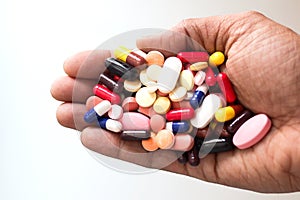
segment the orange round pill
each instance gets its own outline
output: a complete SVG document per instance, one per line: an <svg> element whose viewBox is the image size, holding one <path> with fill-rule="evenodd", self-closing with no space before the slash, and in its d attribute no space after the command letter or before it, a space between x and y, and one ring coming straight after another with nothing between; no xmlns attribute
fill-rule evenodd
<svg viewBox="0 0 300 200"><path fill-rule="evenodd" d="M161 130L157 133L156 138L156 142L159 148L164 149L169 149L173 147L175 140L174 134L170 131L166 129L162 129L164 130Z"/></svg>
<svg viewBox="0 0 300 200"><path fill-rule="evenodd" d="M163 54L158 51L150 51L146 56L146 60L148 64L148 66L153 65L163 66L164 62L164 58Z"/></svg>
<svg viewBox="0 0 300 200"><path fill-rule="evenodd" d="M150 151L155 151L159 148L156 142L156 138L155 140L156 134L152 132L151 131L151 135L150 138L146 140L142 140L142 145L145 150Z"/></svg>

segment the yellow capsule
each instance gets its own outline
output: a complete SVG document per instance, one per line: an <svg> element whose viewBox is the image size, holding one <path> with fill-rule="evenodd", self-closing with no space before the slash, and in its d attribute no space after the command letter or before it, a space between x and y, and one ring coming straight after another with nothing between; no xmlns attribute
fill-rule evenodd
<svg viewBox="0 0 300 200"><path fill-rule="evenodd" d="M225 58L224 54L222 52L216 51L218 52L214 52L211 56L210 54L209 61L210 65L213 66L218 66L222 64L224 62Z"/></svg>
<svg viewBox="0 0 300 200"><path fill-rule="evenodd" d="M223 122L228 121L234 118L235 116L235 111L231 106L227 106L227 107L220 108L216 111L215 115L215 119L219 122Z"/></svg>
<svg viewBox="0 0 300 200"><path fill-rule="evenodd" d="M165 114L169 111L171 107L171 103L169 99L170 98L164 97L158 97L154 103L153 106L154 111L159 114Z"/></svg>
<svg viewBox="0 0 300 200"><path fill-rule="evenodd" d="M125 62L126 62L127 57L130 52L131 52L131 50L123 46L118 47L120 48L115 49L114 53L115 57Z"/></svg>

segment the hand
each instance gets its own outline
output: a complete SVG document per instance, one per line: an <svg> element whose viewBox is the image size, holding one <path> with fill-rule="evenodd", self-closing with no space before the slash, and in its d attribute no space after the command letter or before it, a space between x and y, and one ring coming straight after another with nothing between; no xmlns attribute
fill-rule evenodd
<svg viewBox="0 0 300 200"><path fill-rule="evenodd" d="M92 95L91 90L100 72L104 67L102 63L106 57L110 56L109 52L103 51L93 52L92 56L90 51L80 53L67 60L64 65L65 72L69 75L56 80L53 85L51 91L54 98L65 102L57 109L57 118L61 125L71 128L81 130L81 140L84 146L99 153L149 167L161 167L164 160L173 162L162 169L198 178L206 181L262 192L285 192L300 191L300 74L300 38L298 34L276 23L256 12L249 12L241 14L184 20L171 30L188 35L200 44L210 53L218 50L224 52L227 58L225 71L231 80L240 102L255 113L265 113L272 119L272 128L268 135L259 143L253 147L245 150L239 150L209 155L202 159L200 165L196 167L181 164L174 160L174 152L168 151L160 151L147 154L151 156L147 159L134 153L141 153L145 152L138 143L121 141L118 136L84 123L83 116L87 110L85 103L88 97ZM162 34L162 35L144 39L137 41L137 46L146 51L153 49L172 49L178 52L188 48L199 50L197 46L187 44L185 40L176 40L172 34ZM86 104L89 109L95 97L91 97ZM74 87L78 92L82 95L73 95ZM83 72L78 74L79 68Z"/></svg>

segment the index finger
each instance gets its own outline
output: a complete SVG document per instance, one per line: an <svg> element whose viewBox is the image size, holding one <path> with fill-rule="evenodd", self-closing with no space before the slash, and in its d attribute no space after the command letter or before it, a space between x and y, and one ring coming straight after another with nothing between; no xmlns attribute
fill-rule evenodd
<svg viewBox="0 0 300 200"><path fill-rule="evenodd" d="M64 71L70 76L75 78L93 79L97 79L101 73L105 70L105 66L104 63L105 59L111 56L111 52L108 50L103 50L98 49L94 50L90 50L81 52L74 55L67 59L64 63Z"/></svg>

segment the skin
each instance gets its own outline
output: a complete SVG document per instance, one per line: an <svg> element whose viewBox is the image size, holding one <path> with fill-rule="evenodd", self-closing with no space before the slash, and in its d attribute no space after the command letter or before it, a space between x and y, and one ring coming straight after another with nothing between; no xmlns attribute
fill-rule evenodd
<svg viewBox="0 0 300 200"><path fill-rule="evenodd" d="M291 192L300 191L300 100L300 38L298 34L256 12L248 12L232 15L211 17L199 19L186 19L173 28L174 32L185 34L192 38L210 52L220 51L224 52L227 59L225 70L233 85L239 100L244 106L256 113L265 113L272 119L272 128L266 137L256 145L246 150L239 150L209 155L202 159L200 165L195 167L188 164L180 164L174 158L174 152L166 150L149 153L147 158L138 155L145 152L139 142L131 142L121 141L117 135L109 133L96 127L84 123L82 119L85 112L93 106L95 100L100 101L95 97L87 98L92 95L90 91L99 74L103 69L103 59L109 56L108 52L98 50L91 55L91 51L82 52L66 60L63 67L68 76L60 78L53 83L51 93L55 99L65 102L57 108L57 118L59 123L64 126L82 131L81 140L84 146L99 153L152 168L156 168L193 177L210 182L261 192ZM200 50L199 46L194 43L187 44L186 40L176 38L175 34L163 34L159 36L146 38L137 41L137 46L145 51L153 49L171 49L176 52L188 49ZM75 94L76 90L81 90L81 95ZM169 52L163 52L166 56Z"/></svg>

